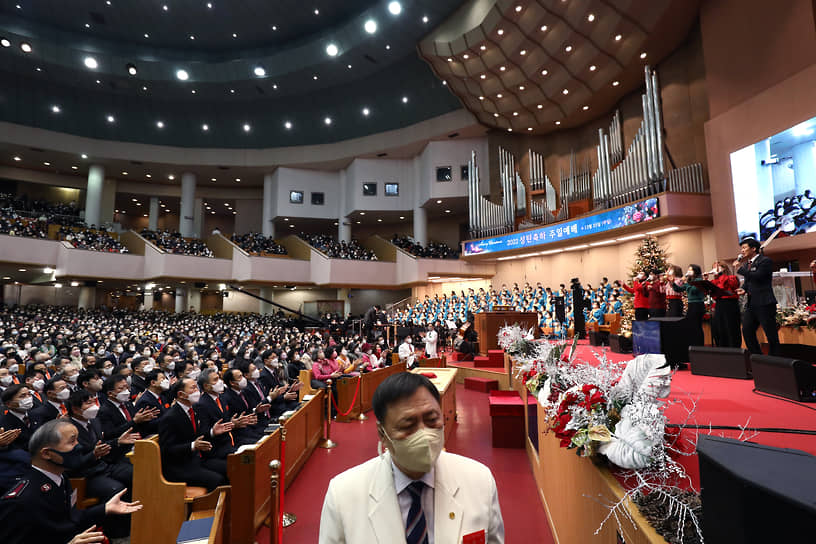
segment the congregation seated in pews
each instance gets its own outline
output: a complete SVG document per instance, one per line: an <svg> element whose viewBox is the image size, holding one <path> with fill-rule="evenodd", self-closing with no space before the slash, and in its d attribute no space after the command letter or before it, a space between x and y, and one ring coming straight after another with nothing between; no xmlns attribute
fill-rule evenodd
<svg viewBox="0 0 816 544"><path fill-rule="evenodd" d="M71 243L74 248L113 253L129 253L128 249L124 246L114 237L106 231L93 229L61 226L57 234L59 239Z"/></svg>
<svg viewBox="0 0 816 544"><path fill-rule="evenodd" d="M362 247L356 239L352 239L350 242L338 241L331 236L323 234L308 234L302 233L298 236L318 250L326 254L329 258L338 259L361 260L375 261L378 260L376 254L372 251Z"/></svg>
<svg viewBox="0 0 816 544"><path fill-rule="evenodd" d="M212 258L214 255L211 249L201 239L185 238L178 232L165 229L154 231L144 228L138 233L144 238L168 253Z"/></svg>
<svg viewBox="0 0 816 544"><path fill-rule="evenodd" d="M459 252L444 243L430 241L427 246L423 246L410 237L394 234L391 240L391 243L407 251L417 257L426 258L449 259L459 259Z"/></svg>
<svg viewBox="0 0 816 544"><path fill-rule="evenodd" d="M253 255L263 256L268 255L287 255L287 249L276 242L274 238L270 236L264 236L263 234L250 232L243 234L233 234L230 239L234 243L244 250Z"/></svg>

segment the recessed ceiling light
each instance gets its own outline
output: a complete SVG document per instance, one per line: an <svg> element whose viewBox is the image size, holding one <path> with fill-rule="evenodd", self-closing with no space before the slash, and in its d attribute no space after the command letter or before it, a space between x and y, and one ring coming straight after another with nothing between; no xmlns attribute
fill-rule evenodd
<svg viewBox="0 0 816 544"><path fill-rule="evenodd" d="M165 127L164 122L160 120L159 119L156 123L157 128L162 129Z"/></svg>
<svg viewBox="0 0 816 544"><path fill-rule="evenodd" d="M319 9L315 8L314 10L314 14L317 15L319 15Z"/></svg>
<svg viewBox="0 0 816 544"><path fill-rule="evenodd" d="M382 220L383 219L379 218L378 217L377 222L382 222Z"/></svg>
<svg viewBox="0 0 816 544"><path fill-rule="evenodd" d="M562 90L562 92L564 95L568 95L569 94L569 90L565 88L565 89Z"/></svg>
<svg viewBox="0 0 816 544"><path fill-rule="evenodd" d="M597 68L597 66L595 65L591 65L589 68L590 71L595 71Z"/></svg>
<svg viewBox="0 0 816 544"><path fill-rule="evenodd" d="M230 94L235 94L235 90L234 89L230 89Z"/></svg>
<svg viewBox="0 0 816 544"><path fill-rule="evenodd" d="M503 97L502 93L497 93L497 98L501 98Z"/></svg>
<svg viewBox="0 0 816 544"><path fill-rule="evenodd" d="M112 115L107 115L106 119L108 123L114 123L115 121L115 117Z"/></svg>
<svg viewBox="0 0 816 544"><path fill-rule="evenodd" d="M453 62L453 58L449 57L447 58L447 62Z"/></svg>
<svg viewBox="0 0 816 544"><path fill-rule="evenodd" d="M149 173L148 173L144 175L146 176L144 177L148 178L152 178L152 175Z"/></svg>
<svg viewBox="0 0 816 544"><path fill-rule="evenodd" d="M331 43L326 46L326 52L329 56L334 57L338 55L339 51L339 49L337 45L333 43Z"/></svg>
<svg viewBox="0 0 816 544"><path fill-rule="evenodd" d="M506 67L505 66L501 66L500 69L500 71L505 71L506 69Z"/></svg>
<svg viewBox="0 0 816 544"><path fill-rule="evenodd" d="M128 174L128 172L126 171L122 171L121 174L127 176Z"/></svg>
<svg viewBox="0 0 816 544"><path fill-rule="evenodd" d="M616 41L620 41L622 39L622 35L620 34L619 34L615 36L614 40Z"/></svg>
<svg viewBox="0 0 816 544"><path fill-rule="evenodd" d="M81 153L81 158L83 159L87 159L88 157L88 155L83 153L82 155Z"/></svg>
<svg viewBox="0 0 816 544"><path fill-rule="evenodd" d="M292 127L293 126L291 122L290 121L286 121L284 124L284 127L288 130L290 130Z"/></svg>
<svg viewBox="0 0 816 544"><path fill-rule="evenodd" d="M273 25L272 28L273 31L277 31L278 27L277 29L277 26Z"/></svg>
<svg viewBox="0 0 816 544"><path fill-rule="evenodd" d="M548 28L547 25L543 25L540 27L540 31L544 32L547 31Z"/></svg>
<svg viewBox="0 0 816 544"><path fill-rule="evenodd" d="M186 81L189 79L189 75L187 71L183 69L180 69L176 71L176 78L182 81Z"/></svg>
<svg viewBox="0 0 816 544"><path fill-rule="evenodd" d="M17 156L14 156L13 159L14 161L18 161L18 162L22 160L21 157Z"/></svg>
<svg viewBox="0 0 816 544"><path fill-rule="evenodd" d="M528 127L527 129L528 131L532 131L533 129L532 127Z"/></svg>
<svg viewBox="0 0 816 544"><path fill-rule="evenodd" d="M484 100L485 97L483 96L479 96L479 100Z"/></svg>
<svg viewBox="0 0 816 544"><path fill-rule="evenodd" d="M258 66L254 68L254 74L258 77L263 77L267 74L265 70L262 66Z"/></svg>
<svg viewBox="0 0 816 544"><path fill-rule="evenodd" d="M238 36L238 34L236 33L232 33L232 37L235 38L239 37Z"/></svg>
<svg viewBox="0 0 816 544"><path fill-rule="evenodd" d="M561 123L561 121L555 121L555 123L556 125L560 125Z"/></svg>
<svg viewBox="0 0 816 544"><path fill-rule="evenodd" d="M423 16L422 18L422 22L424 23L428 23L429 22L429 18L427 16Z"/></svg>
<svg viewBox="0 0 816 544"><path fill-rule="evenodd" d="M615 80L617 81L613 81L612 84L613 86L617 86L619 85L619 81Z"/></svg>
<svg viewBox="0 0 816 544"><path fill-rule="evenodd" d="M324 124L327 125L331 125L332 123L332 119L329 117L325 117L324 120Z"/></svg>
<svg viewBox="0 0 816 544"><path fill-rule="evenodd" d="M513 116L517 116L519 115L517 111L515 111L514 113L513 111Z"/></svg>
<svg viewBox="0 0 816 544"><path fill-rule="evenodd" d="M646 52L642 52L640 55L640 59L645 59L647 57L647 53Z"/></svg>
<svg viewBox="0 0 816 544"><path fill-rule="evenodd" d="M235 182L241 182L241 178L237 177L235 178Z"/></svg>
<svg viewBox="0 0 816 544"><path fill-rule="evenodd" d="M581 108L585 111L587 111L589 108L589 106L587 105L585 105Z"/></svg>
<svg viewBox="0 0 816 544"><path fill-rule="evenodd" d="M43 165L47 166L51 166L51 163L46 161L47 162L43 162Z"/></svg>
<svg viewBox="0 0 816 544"><path fill-rule="evenodd" d="M481 73L480 78L484 80L487 77L486 74L482 74Z"/></svg>
<svg viewBox="0 0 816 544"><path fill-rule="evenodd" d="M73 170L78 170L78 166L74 165L72 165L71 168Z"/></svg>
<svg viewBox="0 0 816 544"><path fill-rule="evenodd" d="M11 46L11 41L4 37L5 38L0 38L0 46L7 48Z"/></svg>
<svg viewBox="0 0 816 544"><path fill-rule="evenodd" d="M493 116L497 118L499 117L499 114L498 113L494 113Z"/></svg>
<svg viewBox="0 0 816 544"><path fill-rule="evenodd" d="M595 15L591 13L589 15L588 13L587 19L589 22L593 22L595 19Z"/></svg>
<svg viewBox="0 0 816 544"><path fill-rule="evenodd" d="M464 54L463 56L463 60L464 58L465 60L469 59L469 55L468 54Z"/></svg>
<svg viewBox="0 0 816 544"><path fill-rule="evenodd" d="M446 209L445 212L446 213L451 213L451 210L450 209Z"/></svg>
<svg viewBox="0 0 816 544"><path fill-rule="evenodd" d="M195 40L195 36L194 35L190 35L189 38L191 40Z"/></svg>
<svg viewBox="0 0 816 544"><path fill-rule="evenodd" d="M217 181L217 178L213 178L215 177L211 178L212 183L213 182ZM208 207L207 205L207 209L210 209L209 205Z"/></svg>
<svg viewBox="0 0 816 544"><path fill-rule="evenodd" d="M149 90L148 89L148 87L146 86L142 86L142 90L145 91Z"/></svg>
<svg viewBox="0 0 816 544"><path fill-rule="evenodd" d="M543 109L543 104L538 104L537 107L537 109Z"/></svg>
<svg viewBox="0 0 816 544"><path fill-rule="evenodd" d="M441 198L440 200L437 200L436 202L437 204L441 204L442 202Z"/></svg>
<svg viewBox="0 0 816 544"><path fill-rule="evenodd" d="M504 34L504 30L500 28L500 29L497 30L497 34L500 36Z"/></svg>
<svg viewBox="0 0 816 544"><path fill-rule="evenodd" d="M388 5L388 9L391 14L394 15L398 15L400 14L402 10L402 6L400 2L396 1L391 1Z"/></svg>
<svg viewBox="0 0 816 544"><path fill-rule="evenodd" d="M84 58L84 64L87 68L92 69L94 69L98 68L98 64L97 60L93 57L92 56L88 56Z"/></svg>
<svg viewBox="0 0 816 544"><path fill-rule="evenodd" d="M525 90L525 86L521 85L519 87L520 92L521 91Z"/></svg>
<svg viewBox="0 0 816 544"><path fill-rule="evenodd" d="M570 45L568 45L565 47L565 51L568 53L572 51L573 47Z"/></svg>
<svg viewBox="0 0 816 544"><path fill-rule="evenodd" d="M365 212L360 212L360 215L363 216L365 215Z"/></svg>
<svg viewBox="0 0 816 544"><path fill-rule="evenodd" d="M370 112L369 108L365 107L362 109L362 113L364 116L368 116L370 113Z"/></svg>
<svg viewBox="0 0 816 544"><path fill-rule="evenodd" d="M401 102L405 104L408 103L408 98L407 96L403 96L401 100L403 101Z"/></svg>
<svg viewBox="0 0 816 544"><path fill-rule="evenodd" d="M313 75L313 80L316 80L314 81L318 80L318 75Z"/></svg>
<svg viewBox="0 0 816 544"><path fill-rule="evenodd" d="M364 24L364 29L368 34L372 34L376 33L377 29L377 23L376 21L372 19L368 19Z"/></svg>
<svg viewBox="0 0 816 544"><path fill-rule="evenodd" d="M96 84L101 85L101 80L97 79L95 80L96 82Z"/></svg>
<svg viewBox="0 0 816 544"><path fill-rule="evenodd" d="M251 128L250 124L246 123L244 123L242 127L245 133L246 132L250 132Z"/></svg>
<svg viewBox="0 0 816 544"><path fill-rule="evenodd" d="M523 56L526 55L527 51L524 49L523 49L518 53Z"/></svg>
<svg viewBox="0 0 816 544"><path fill-rule="evenodd" d="M521 5L517 5L515 6L515 10L517 13L519 12L523 9Z"/></svg>
<svg viewBox="0 0 816 544"><path fill-rule="evenodd" d="M169 174L168 177L169 181L170 179L171 181L175 179L175 176L173 174Z"/></svg>
<svg viewBox="0 0 816 544"><path fill-rule="evenodd" d="M401 220L403 220L406 218L403 216L399 216L400 221Z"/></svg>
<svg viewBox="0 0 816 544"><path fill-rule="evenodd" d="M133 76L137 75L137 68L134 64L130 63L129 62L126 66L129 75Z"/></svg>
<svg viewBox="0 0 816 544"><path fill-rule="evenodd" d="M23 52L27 53L31 53L33 49L31 45L27 42L23 42L20 44L20 48Z"/></svg>
<svg viewBox="0 0 816 544"><path fill-rule="evenodd" d="M191 92L191 94L196 94L197 90L196 92L196 89L192 89Z"/></svg>
<svg viewBox="0 0 816 544"><path fill-rule="evenodd" d="M541 74L546 76L548 74L548 70L547 69L543 69L541 72Z"/></svg>
<svg viewBox="0 0 816 544"><path fill-rule="evenodd" d="M204 123L206 124L202 124L202 131L206 131L205 132L209 130L209 128L208 124Z"/></svg>
<svg viewBox="0 0 816 544"><path fill-rule="evenodd" d="M350 65L349 63L347 66L348 69L351 69L352 67L351 63Z"/></svg>
<svg viewBox="0 0 816 544"><path fill-rule="evenodd" d="M148 33L144 33L144 38L149 38L149 34Z"/></svg>
<svg viewBox="0 0 816 544"><path fill-rule="evenodd" d="M20 272L25 272L28 270L24 268L21 268L17 270Z"/></svg>
<svg viewBox="0 0 816 544"><path fill-rule="evenodd" d="M61 113L61 109L59 105L52 105L51 108L52 113L59 114L57 113Z"/></svg>
<svg viewBox="0 0 816 544"><path fill-rule="evenodd" d="M387 44L385 47L386 50L390 50L390 44Z"/></svg>

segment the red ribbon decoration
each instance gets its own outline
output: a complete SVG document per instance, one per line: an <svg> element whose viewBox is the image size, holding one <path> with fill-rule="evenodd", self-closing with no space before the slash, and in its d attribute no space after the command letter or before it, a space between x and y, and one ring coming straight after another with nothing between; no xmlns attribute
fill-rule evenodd
<svg viewBox="0 0 816 544"><path fill-rule="evenodd" d="M345 412L341 412L335 401L334 395L330 395L331 401L337 411L337 415L341 416L345 416L349 414L353 408L356 402L358 394L360 389L361 377L357 377L357 384L354 396L350 404L349 408Z"/></svg>

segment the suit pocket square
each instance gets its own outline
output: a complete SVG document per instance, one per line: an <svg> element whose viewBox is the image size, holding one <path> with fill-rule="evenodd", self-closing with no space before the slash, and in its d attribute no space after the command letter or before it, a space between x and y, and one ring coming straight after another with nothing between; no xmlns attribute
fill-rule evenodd
<svg viewBox="0 0 816 544"><path fill-rule="evenodd" d="M485 530L478 530L480 531L473 532L463 536L462 544L485 544L486 540Z"/></svg>

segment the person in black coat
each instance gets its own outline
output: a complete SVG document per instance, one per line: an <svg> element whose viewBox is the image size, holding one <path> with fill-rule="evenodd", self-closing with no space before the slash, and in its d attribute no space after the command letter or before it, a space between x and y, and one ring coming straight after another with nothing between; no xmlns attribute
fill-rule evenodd
<svg viewBox="0 0 816 544"><path fill-rule="evenodd" d="M227 482L225 476L213 469L211 461L202 455L212 449L211 439L232 430L232 422L221 422L210 428L205 427L193 406L198 403L201 395L196 383L192 379L186 378L177 381L171 389L171 398L176 401L159 422L159 442L164 476L168 481L184 482L188 485L204 487L210 491Z"/></svg>
<svg viewBox="0 0 816 544"><path fill-rule="evenodd" d="M222 401L221 396L226 387L215 369L205 369L198 379L198 386L202 393L199 401L196 405L196 411L202 423L202 428L212 428L220 422L228 421L228 408L226 401ZM211 438L212 449L202 454L209 468L225 476L227 472L227 455L236 452L236 443L233 433L230 431Z"/></svg>
<svg viewBox="0 0 816 544"><path fill-rule="evenodd" d="M762 353L756 334L757 329L761 325L769 345L769 355L778 355L779 341L776 319L777 302L772 289L773 261L759 252L760 244L755 238L746 238L740 244L740 257L734 263L738 274L744 278L741 288L737 290L737 294L747 296L747 302L742 317L742 331L746 346L751 353L760 354Z"/></svg>
<svg viewBox="0 0 816 544"><path fill-rule="evenodd" d="M105 382L103 388L104 400L100 400L100 406L99 417L104 436L108 438L118 437L131 428L141 433L145 424L158 417L159 413L158 409L145 408L137 411L130 400L130 390L125 375L114 375Z"/></svg>
<svg viewBox="0 0 816 544"><path fill-rule="evenodd" d="M67 543L75 536L93 526L107 525L111 515L117 514L126 515L141 509L139 501L129 503L121 500L122 491L115 495L108 502L78 511L72 503L72 489L68 479L62 475L64 471L76 465L82 455L77 452L78 440L78 430L70 421L60 419L44 423L35 433L31 440L32 466L27 469L17 483L0 498L0 541L4 544L28 544L33 542L52 543Z"/></svg>
<svg viewBox="0 0 816 544"><path fill-rule="evenodd" d="M574 333L577 339L584 339L586 335L585 326L584 309L585 303L584 290L578 278L573 278L571 281L571 285L573 308L573 315Z"/></svg>
<svg viewBox="0 0 816 544"><path fill-rule="evenodd" d="M251 404L250 400L244 391L248 384L241 371L235 368L225 370L223 377L226 389L221 398L226 401L230 418L235 427L233 434L238 445L250 444L254 443L263 436L263 432L259 432L254 426L259 421L255 413L255 404Z"/></svg>
<svg viewBox="0 0 816 544"><path fill-rule="evenodd" d="M71 392L66 381L62 377L58 374L46 383L44 387L45 402L37 408L30 411L29 416L34 425L37 426L68 414L64 402L68 400Z"/></svg>
<svg viewBox="0 0 816 544"><path fill-rule="evenodd" d="M2 394L1 399L8 411L0 417L0 427L6 431L16 429L20 429L20 433L17 437L9 446L10 447L28 451L28 442L36 429L36 425L32 421L28 414L31 410L33 405L33 399L30 391L25 385L15 384L6 389Z"/></svg>
<svg viewBox="0 0 816 544"><path fill-rule="evenodd" d="M158 433L158 421L166 412L170 407L169 400L164 397L169 394L170 382L160 370L155 369L149 372L145 380L148 385L148 387L138 398L134 406L136 413L152 411L158 411L158 415L155 419L143 423L140 427L140 432L146 436L152 435Z"/></svg>

